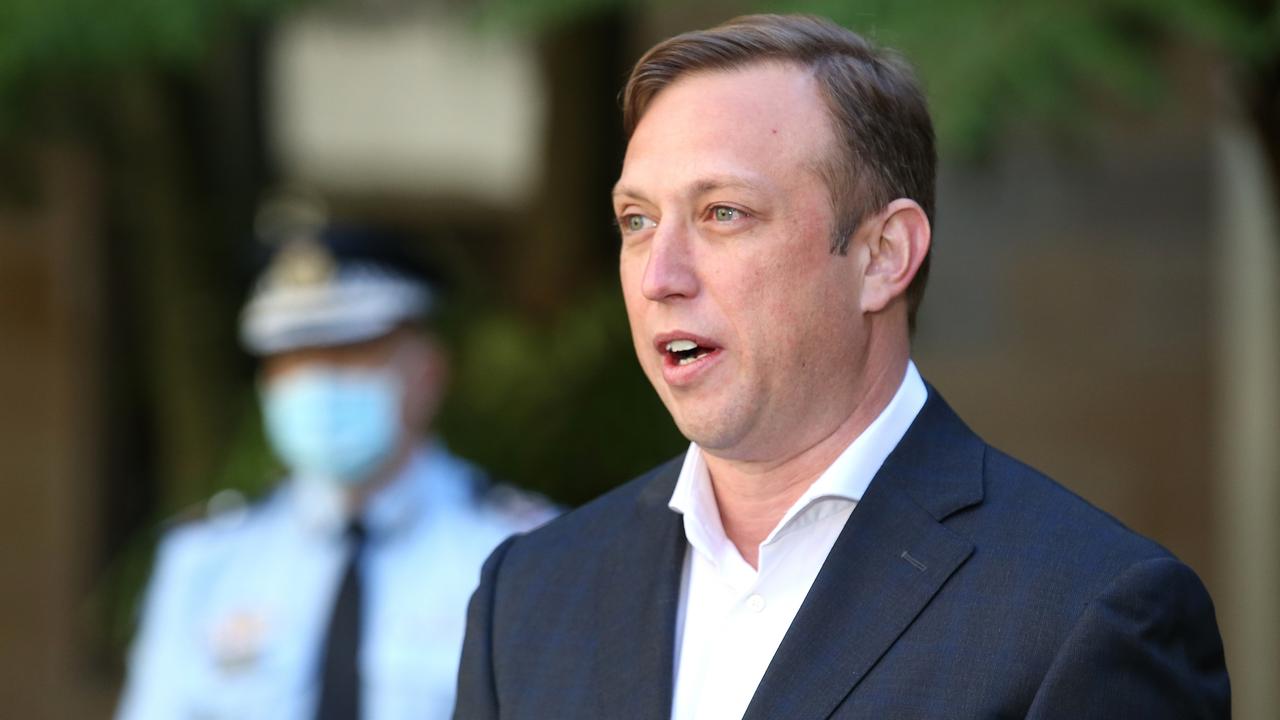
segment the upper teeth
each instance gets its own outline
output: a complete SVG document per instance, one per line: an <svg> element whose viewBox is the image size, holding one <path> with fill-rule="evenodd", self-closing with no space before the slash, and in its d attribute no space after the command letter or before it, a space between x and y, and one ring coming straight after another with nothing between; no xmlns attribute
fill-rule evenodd
<svg viewBox="0 0 1280 720"><path fill-rule="evenodd" d="M690 340L684 339L671 341L666 345L667 352L685 352L697 348L697 344Z"/></svg>

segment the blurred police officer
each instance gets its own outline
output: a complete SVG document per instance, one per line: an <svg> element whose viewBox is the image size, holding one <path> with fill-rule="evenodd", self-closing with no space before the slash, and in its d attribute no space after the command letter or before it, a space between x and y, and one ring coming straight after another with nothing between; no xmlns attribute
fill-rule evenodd
<svg viewBox="0 0 1280 720"><path fill-rule="evenodd" d="M433 288L391 239L369 230L332 226L296 236L280 247L260 277L242 316L242 341L248 351L261 357L260 394L268 440L292 474L263 504L174 529L161 543L119 713L120 720L363 718L373 720L444 717L450 714L467 604L484 558L504 537L542 522L551 508L506 489L488 487L479 471L427 437L445 382L444 358L435 338L423 328L434 303Z"/></svg>

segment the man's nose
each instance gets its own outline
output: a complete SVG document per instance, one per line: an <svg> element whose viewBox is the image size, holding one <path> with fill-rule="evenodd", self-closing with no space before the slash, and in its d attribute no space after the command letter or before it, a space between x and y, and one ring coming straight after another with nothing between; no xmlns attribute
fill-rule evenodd
<svg viewBox="0 0 1280 720"><path fill-rule="evenodd" d="M692 235L687 227L679 223L659 224L651 239L650 248L642 284L642 291L647 300L662 301L682 297L693 297L697 293L699 284L693 256Z"/></svg>

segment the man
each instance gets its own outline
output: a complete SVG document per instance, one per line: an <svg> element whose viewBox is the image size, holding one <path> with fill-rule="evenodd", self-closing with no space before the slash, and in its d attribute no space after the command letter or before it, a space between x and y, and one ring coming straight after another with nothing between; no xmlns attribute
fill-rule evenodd
<svg viewBox="0 0 1280 720"><path fill-rule="evenodd" d="M931 124L917 80L897 57L822 19L755 15L664 41L638 61L624 92L624 123L630 138L613 202L621 232L620 275L636 351L642 368L691 445L686 454L538 531L503 543L487 562L470 608L456 718L783 718L1228 717L1230 692L1211 602L1195 574L1179 561L1033 470L981 442L921 378L910 358L910 329L921 294L931 241L935 156Z"/></svg>
<svg viewBox="0 0 1280 720"><path fill-rule="evenodd" d="M119 715L123 720L350 718L398 720L446 717L451 710L466 607L484 557L505 537L547 518L548 508L505 489L487 487L479 470L448 452L438 440L426 440L446 379L440 342L424 327L436 298L424 276L389 238L371 230L331 226L318 233L303 233L281 247L263 273L243 314L242 337L247 350L261 357L260 391L267 435L292 477L260 506L174 529L162 541Z"/></svg>

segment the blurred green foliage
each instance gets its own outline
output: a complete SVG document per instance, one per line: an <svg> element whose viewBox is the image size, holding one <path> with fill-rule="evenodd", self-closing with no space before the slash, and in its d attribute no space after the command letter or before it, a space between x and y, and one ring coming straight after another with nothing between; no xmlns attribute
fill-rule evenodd
<svg viewBox="0 0 1280 720"><path fill-rule="evenodd" d="M901 50L920 71L931 99L941 148L948 152L970 154L984 150L1011 124L1028 121L1040 127L1070 131L1088 128L1102 113L1096 112L1102 102L1149 111L1166 97L1170 79L1168 57L1171 44L1199 48L1235 63L1250 63L1280 50L1280 12L1274 2L1251 3L1226 0L985 0L746 0L740 3L721 3L718 7L735 6L739 12L799 12L826 16L879 42ZM643 6L679 6L675 0L641 3L625 0L484 0L476 4L484 25L519 30L551 27L579 13L596 12L606 7L633 9Z"/></svg>
<svg viewBox="0 0 1280 720"><path fill-rule="evenodd" d="M1012 123L1028 120L1039 126L1060 130L1085 129L1107 114L1098 111L1103 104L1151 111L1167 95L1169 83L1168 51L1174 43L1208 50L1229 59L1262 53L1266 35L1235 7L1220 0L1081 0L1065 3L1052 1L946 0L939 2L836 2L832 0L797 0L773 6L827 15L854 28L865 28L878 41L900 49L919 68L930 97L942 147L965 153L982 150Z"/></svg>
<svg viewBox="0 0 1280 720"><path fill-rule="evenodd" d="M535 323L511 311L459 307L458 316L466 319L454 347L452 388L440 421L442 433L458 453L479 462L499 478L511 479L570 505L581 503L681 450L684 442L642 373L635 358L624 310L616 282L584 293L549 322Z"/></svg>
<svg viewBox="0 0 1280 720"><path fill-rule="evenodd" d="M84 87L115 73L155 66L173 71L195 67L205 56L214 40L243 20L278 12L307 0L1 0L0 5L0 133L10 133L31 120L32 97L65 84Z"/></svg>

